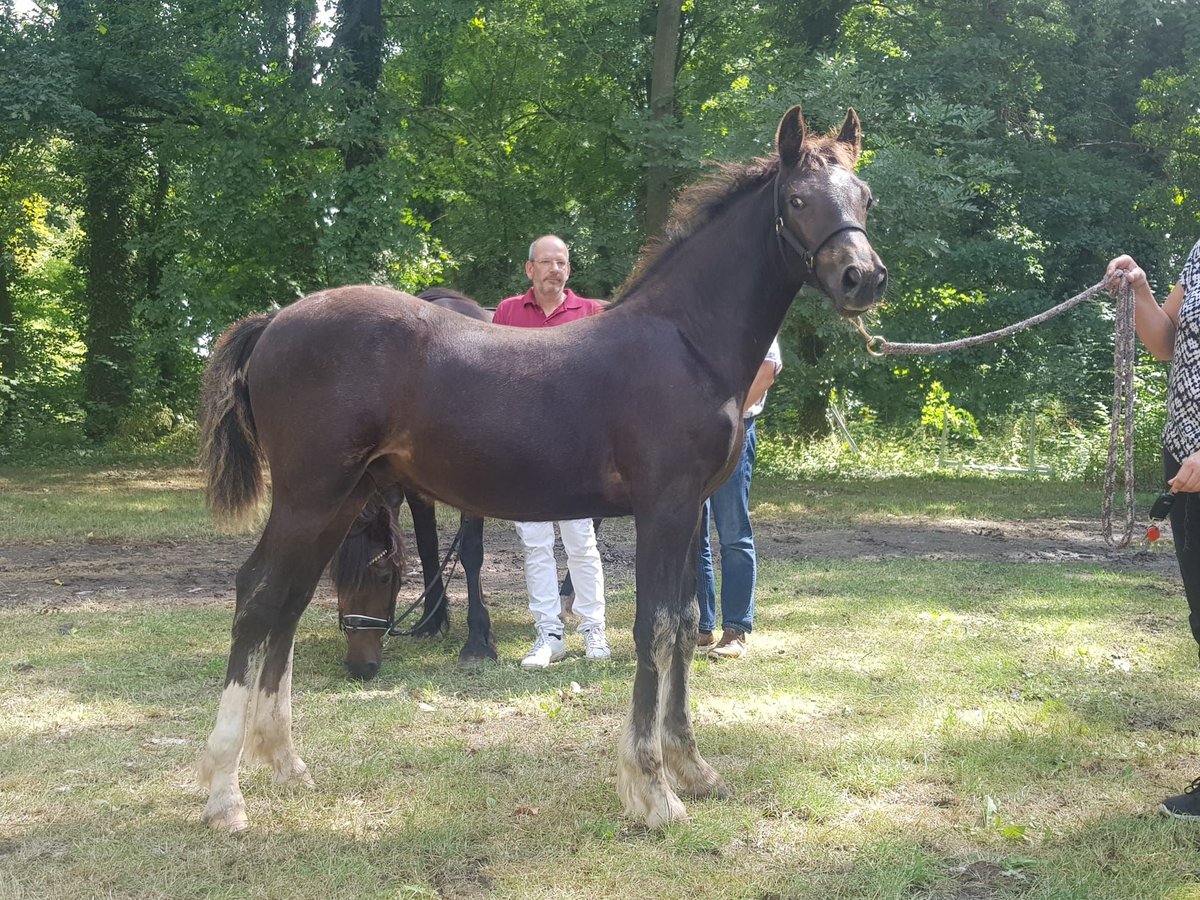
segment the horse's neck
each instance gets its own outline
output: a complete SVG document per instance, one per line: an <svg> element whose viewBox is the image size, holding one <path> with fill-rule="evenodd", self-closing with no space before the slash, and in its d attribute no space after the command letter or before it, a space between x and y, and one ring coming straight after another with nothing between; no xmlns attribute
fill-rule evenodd
<svg viewBox="0 0 1200 900"><path fill-rule="evenodd" d="M685 337L735 393L747 390L803 281L784 261L773 230L769 183L736 199L728 209L682 240L652 267L635 291L647 311L675 322Z"/></svg>

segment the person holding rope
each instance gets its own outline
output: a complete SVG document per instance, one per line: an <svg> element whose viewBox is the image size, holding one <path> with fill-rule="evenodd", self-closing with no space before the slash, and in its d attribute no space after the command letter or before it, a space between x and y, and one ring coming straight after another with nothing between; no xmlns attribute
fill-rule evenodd
<svg viewBox="0 0 1200 900"><path fill-rule="evenodd" d="M1168 387L1166 424L1162 435L1165 481L1172 495L1183 495L1169 508L1175 551L1190 612L1189 623L1193 637L1200 646L1200 241L1190 251L1179 280L1161 305L1157 302L1143 269L1128 255L1117 256L1108 263L1105 276L1109 279L1123 278L1135 294L1135 332L1150 353L1160 361L1173 361ZM1175 818L1200 819L1200 777L1190 784L1183 794L1165 799L1159 810Z"/></svg>
<svg viewBox="0 0 1200 900"><path fill-rule="evenodd" d="M524 294L504 299L496 309L492 323L520 327L552 327L599 313L605 307L598 301L580 297L565 286L570 273L569 250L564 241L553 235L543 235L531 244L524 270L532 285ZM526 583L538 637L520 664L526 669L543 669L566 656L554 548L554 522L515 522L516 528L524 546ZM605 632L605 605L603 572L592 518L557 522L575 591L574 611L580 618L579 632L583 633L586 659L608 659L611 655Z"/></svg>

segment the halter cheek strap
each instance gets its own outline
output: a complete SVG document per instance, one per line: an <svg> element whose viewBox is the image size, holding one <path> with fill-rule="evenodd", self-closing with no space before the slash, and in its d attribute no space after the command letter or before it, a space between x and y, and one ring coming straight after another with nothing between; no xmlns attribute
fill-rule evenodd
<svg viewBox="0 0 1200 900"><path fill-rule="evenodd" d="M815 258L822 248L835 236L845 231L856 230L866 234L865 227L851 220L844 219L828 231L813 249L809 249L798 234L788 227L781 213L780 196L780 189L782 178L782 166L776 176L773 194L775 219L774 228L780 253L786 263L788 258L783 245L785 241L800 257L806 268L806 280L815 275Z"/></svg>

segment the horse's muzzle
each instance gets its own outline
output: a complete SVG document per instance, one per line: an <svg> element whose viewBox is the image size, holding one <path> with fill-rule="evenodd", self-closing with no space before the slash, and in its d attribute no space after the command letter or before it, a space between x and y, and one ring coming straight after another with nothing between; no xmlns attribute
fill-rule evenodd
<svg viewBox="0 0 1200 900"><path fill-rule="evenodd" d="M862 232L848 234L845 242L832 249L824 266L818 258L818 274L824 282L839 311L843 316L852 317L865 312L881 300L887 288L888 274L885 266Z"/></svg>

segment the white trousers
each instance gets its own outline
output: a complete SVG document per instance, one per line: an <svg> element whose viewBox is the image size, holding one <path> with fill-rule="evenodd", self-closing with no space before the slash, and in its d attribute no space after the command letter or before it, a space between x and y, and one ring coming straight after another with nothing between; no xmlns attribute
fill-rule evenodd
<svg viewBox="0 0 1200 900"><path fill-rule="evenodd" d="M567 564L575 590L574 612L580 617L579 631L605 624L604 580L592 519L582 519L557 521L567 558ZM554 522L514 522L525 549L525 572L530 607L537 629L558 632L562 626L559 616L561 608L558 587L557 569L554 554Z"/></svg>

